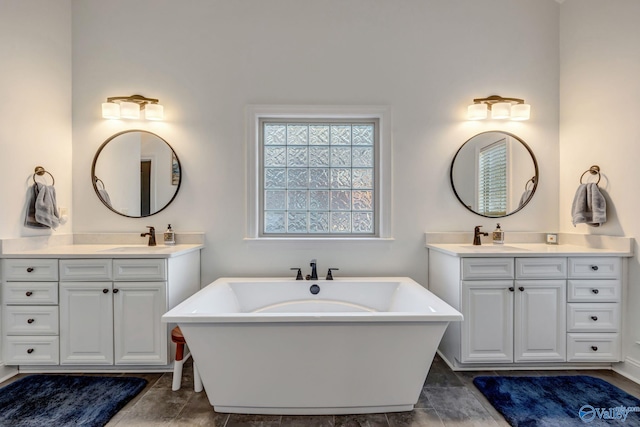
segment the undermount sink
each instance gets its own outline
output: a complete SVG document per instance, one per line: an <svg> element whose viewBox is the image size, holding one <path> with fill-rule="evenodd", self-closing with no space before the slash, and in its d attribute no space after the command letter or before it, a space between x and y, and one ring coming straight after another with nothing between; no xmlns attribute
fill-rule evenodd
<svg viewBox="0 0 640 427"><path fill-rule="evenodd" d="M165 249L165 246L152 246L140 245L138 246L123 246L117 247L101 250L98 252L104 252L125 253L138 253L148 251L156 251Z"/></svg>
<svg viewBox="0 0 640 427"><path fill-rule="evenodd" d="M480 252L515 252L528 251L526 249L519 247L504 245L477 245L468 244L464 245L459 245L463 248L467 250L472 250Z"/></svg>

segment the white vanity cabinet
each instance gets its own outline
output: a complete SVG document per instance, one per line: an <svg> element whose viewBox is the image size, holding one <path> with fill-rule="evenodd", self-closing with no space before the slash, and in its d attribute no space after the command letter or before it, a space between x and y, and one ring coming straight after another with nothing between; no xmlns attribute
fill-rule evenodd
<svg viewBox="0 0 640 427"><path fill-rule="evenodd" d="M166 328L160 321L162 314L168 310L166 294L166 259L119 259L73 260L60 261L61 363L73 365L85 364L96 365L126 364L163 365L167 363L167 339Z"/></svg>
<svg viewBox="0 0 640 427"><path fill-rule="evenodd" d="M460 362L465 363L500 363L565 361L565 280L543 280L538 278L540 269L546 269L547 265L537 264L538 259L522 260L515 260L516 271L514 276L514 258L462 258L461 307L465 319L462 326ZM529 273L520 273L523 266L519 261L523 261ZM529 261L533 261L533 265L529 265Z"/></svg>
<svg viewBox="0 0 640 427"><path fill-rule="evenodd" d="M453 367L478 369L507 366L512 369L559 364L575 366L576 362L613 362L621 360L620 339L621 322L622 260L621 256L566 256L544 252L544 245L532 245L518 253L497 256L473 254L469 256L462 250L457 254L455 244L440 244L429 250L429 289L464 315L463 322L450 324L440 344L439 352ZM534 249L539 249L542 256L536 256ZM488 246L487 252L499 250Z"/></svg>
<svg viewBox="0 0 640 427"><path fill-rule="evenodd" d="M68 256L33 258L2 258L2 323L3 357L5 365L32 365L29 369L51 369L47 365L59 365L60 370L78 371L91 367L108 370L116 370L120 367L147 369L169 368L172 361L169 337L170 326L161 322L163 314L200 289L200 252L197 248L161 257L110 257L88 256L75 258Z"/></svg>

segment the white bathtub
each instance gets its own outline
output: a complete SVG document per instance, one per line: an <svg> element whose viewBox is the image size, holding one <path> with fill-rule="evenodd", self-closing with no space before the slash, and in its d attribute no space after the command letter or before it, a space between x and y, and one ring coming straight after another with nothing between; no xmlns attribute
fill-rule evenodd
<svg viewBox="0 0 640 427"><path fill-rule="evenodd" d="M218 279L165 314L162 321L179 325L190 348L211 404L217 412L255 414L343 414L410 411L418 399L436 350L449 322L462 320L461 314L410 278L388 278L384 277L307 281L289 279L225 278ZM312 284L320 287L316 295L310 292Z"/></svg>

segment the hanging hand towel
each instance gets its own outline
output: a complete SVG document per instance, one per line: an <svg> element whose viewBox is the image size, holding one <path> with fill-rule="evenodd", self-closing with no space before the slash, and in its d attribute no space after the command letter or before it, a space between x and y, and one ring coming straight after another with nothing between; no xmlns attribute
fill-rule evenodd
<svg viewBox="0 0 640 427"><path fill-rule="evenodd" d="M39 223L36 219L36 213L35 202L37 197L38 191L37 184L34 184L29 192L29 200L27 208L27 213L25 221L25 226L35 228L48 228L47 226Z"/></svg>
<svg viewBox="0 0 640 427"><path fill-rule="evenodd" d="M35 218L37 222L53 229L57 228L59 224L59 215L56 203L56 195L54 187L38 183L38 193L35 202Z"/></svg>
<svg viewBox="0 0 640 427"><path fill-rule="evenodd" d="M572 206L572 221L574 226L579 223L585 223L588 225L596 227L606 223L606 201L604 197L601 193L596 183L587 183L579 186L576 192Z"/></svg>

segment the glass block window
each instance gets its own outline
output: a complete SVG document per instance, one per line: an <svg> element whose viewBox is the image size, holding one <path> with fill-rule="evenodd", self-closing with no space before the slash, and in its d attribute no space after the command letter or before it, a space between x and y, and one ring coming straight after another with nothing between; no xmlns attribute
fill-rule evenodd
<svg viewBox="0 0 640 427"><path fill-rule="evenodd" d="M498 216L505 215L507 211L507 146L506 139L503 139L480 149L479 156L478 196L480 213L489 216Z"/></svg>
<svg viewBox="0 0 640 427"><path fill-rule="evenodd" d="M376 234L376 160L377 120L365 121L305 121L265 119L260 121L261 197L260 203L261 219L261 234L265 236L326 235L341 235L372 236Z"/></svg>

